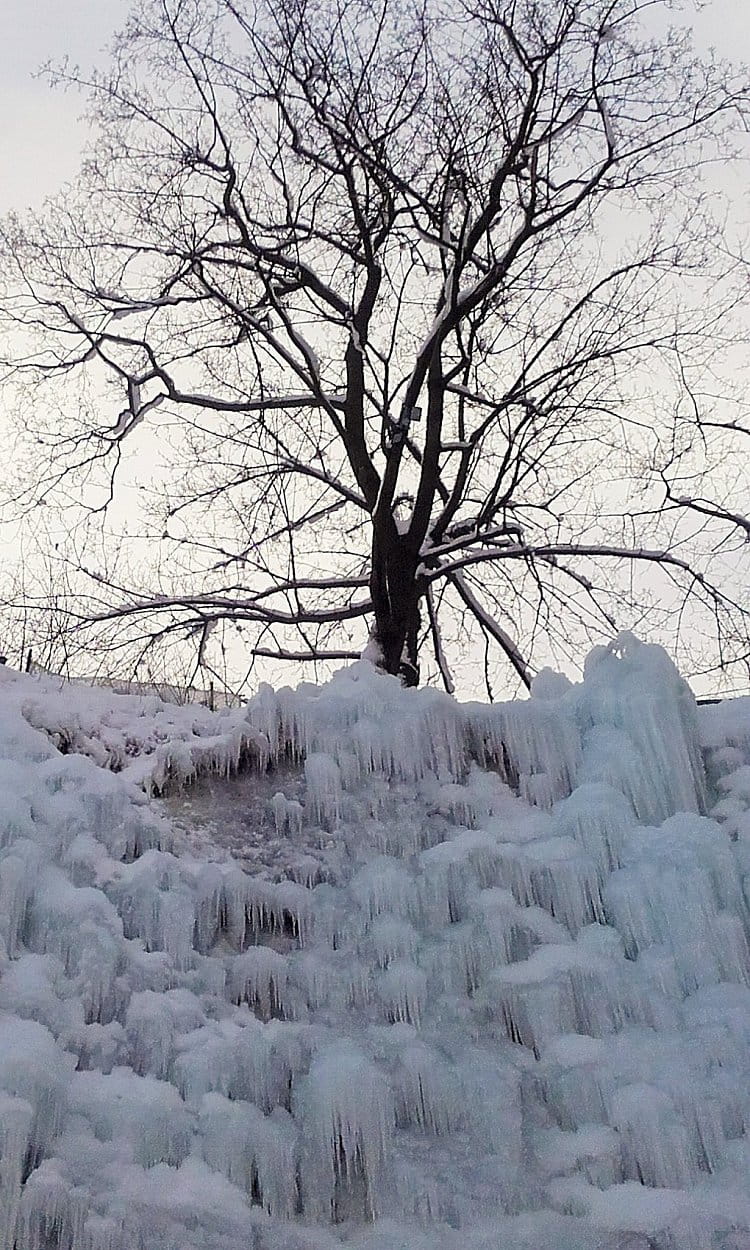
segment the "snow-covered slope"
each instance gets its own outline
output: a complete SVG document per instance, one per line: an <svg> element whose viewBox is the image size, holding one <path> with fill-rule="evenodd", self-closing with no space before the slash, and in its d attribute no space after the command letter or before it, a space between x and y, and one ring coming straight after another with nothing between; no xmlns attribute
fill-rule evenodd
<svg viewBox="0 0 750 1250"><path fill-rule="evenodd" d="M750 975L746 890L750 841L750 709L741 704L699 710L663 651L627 639L592 654L579 687L546 673L525 703L462 706L434 691L406 691L362 662L321 688L260 692L244 710L215 713L2 673L0 696L0 1250L329 1250L342 1244L366 1250L743 1250L750 1248Z"/></svg>

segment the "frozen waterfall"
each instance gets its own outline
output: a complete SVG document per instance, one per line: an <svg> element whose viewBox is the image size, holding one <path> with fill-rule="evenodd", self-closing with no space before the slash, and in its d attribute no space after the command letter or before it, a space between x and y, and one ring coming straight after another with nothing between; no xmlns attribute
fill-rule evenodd
<svg viewBox="0 0 750 1250"><path fill-rule="evenodd" d="M542 673L526 702L462 705L434 690L410 691L360 661L319 688L261 689L244 710L213 713L0 673L0 1250L435 1250L749 1250L750 1234L750 705L700 709L664 652L626 635L591 654L579 685ZM181 784L195 787L167 805L145 797Z"/></svg>

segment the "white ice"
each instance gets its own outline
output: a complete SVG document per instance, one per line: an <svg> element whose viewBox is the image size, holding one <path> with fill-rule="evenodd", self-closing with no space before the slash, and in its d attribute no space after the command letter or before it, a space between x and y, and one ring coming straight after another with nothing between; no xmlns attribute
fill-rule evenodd
<svg viewBox="0 0 750 1250"><path fill-rule="evenodd" d="M700 710L664 652L625 635L590 656L582 683L540 674L529 700L486 707L460 704L436 690L409 691L360 660L323 687L261 688L245 708L217 712L0 672L0 1250L398 1250L746 1250L750 1235L750 703Z"/></svg>

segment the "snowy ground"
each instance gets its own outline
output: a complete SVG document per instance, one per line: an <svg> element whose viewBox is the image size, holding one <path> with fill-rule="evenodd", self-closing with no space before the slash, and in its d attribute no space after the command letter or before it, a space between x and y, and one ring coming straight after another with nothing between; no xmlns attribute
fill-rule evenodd
<svg viewBox="0 0 750 1250"><path fill-rule="evenodd" d="M359 663L322 688L260 692L245 709L219 713L0 673L0 1250L429 1250L750 1250L750 699L699 710L663 652L624 637L619 648L594 652L579 687L545 673L526 703L460 706L436 691L410 692Z"/></svg>

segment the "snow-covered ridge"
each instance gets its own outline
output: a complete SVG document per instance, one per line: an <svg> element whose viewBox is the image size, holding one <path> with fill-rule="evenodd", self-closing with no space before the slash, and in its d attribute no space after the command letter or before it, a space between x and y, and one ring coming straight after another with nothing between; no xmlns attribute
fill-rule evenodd
<svg viewBox="0 0 750 1250"><path fill-rule="evenodd" d="M2 674L0 713L0 1250L333 1250L499 1250L744 1250L750 1243L750 974L746 888L750 826L750 711L700 710L664 653L626 637L590 656L582 685L544 674L526 703L462 706L434 691L407 691L360 663L325 686L261 693L242 711L217 714ZM215 808L217 843L227 821L250 821L244 860L192 854L148 792L202 775L205 805ZM245 810L214 779L247 763Z"/></svg>

